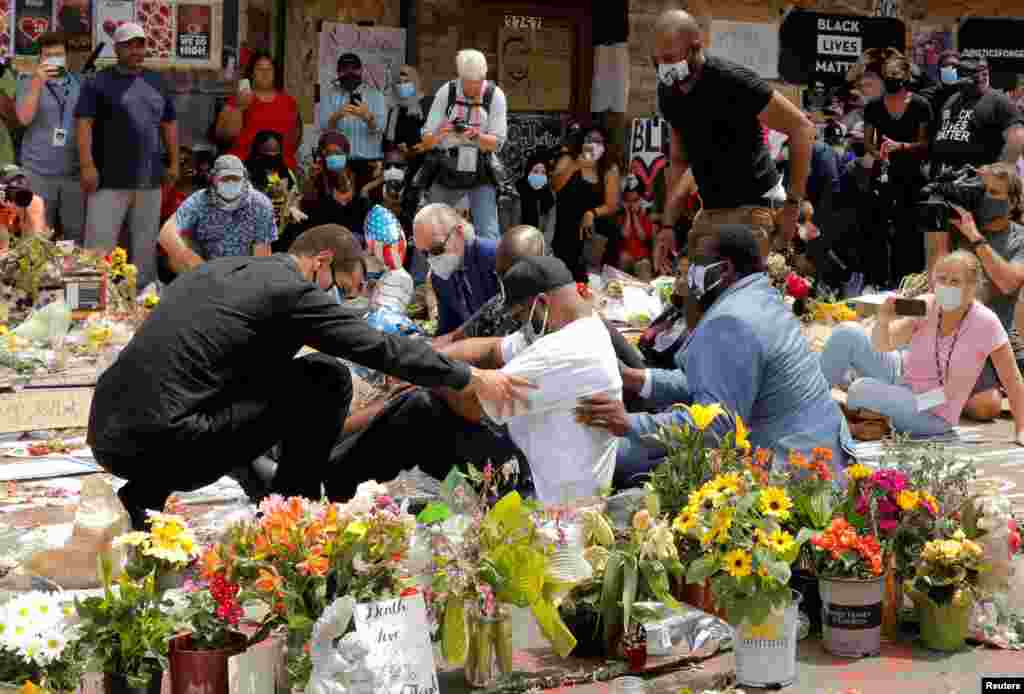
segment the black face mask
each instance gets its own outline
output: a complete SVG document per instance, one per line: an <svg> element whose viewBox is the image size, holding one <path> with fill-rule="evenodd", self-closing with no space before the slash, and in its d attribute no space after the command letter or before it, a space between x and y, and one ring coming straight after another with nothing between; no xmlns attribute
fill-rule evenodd
<svg viewBox="0 0 1024 694"><path fill-rule="evenodd" d="M196 172L193 176L193 185L197 188L206 188L210 186L210 180L209 173Z"/></svg>
<svg viewBox="0 0 1024 694"><path fill-rule="evenodd" d="M338 81L340 87L347 91L353 91L359 87L362 82L362 78L357 75L348 74L346 75L339 76Z"/></svg>
<svg viewBox="0 0 1024 694"><path fill-rule="evenodd" d="M886 78L884 82L885 89L888 94L897 94L907 87L907 80L902 78Z"/></svg>
<svg viewBox="0 0 1024 694"><path fill-rule="evenodd" d="M866 151L864 143L860 142L861 143L853 143L849 146L849 150L857 157L863 157Z"/></svg>

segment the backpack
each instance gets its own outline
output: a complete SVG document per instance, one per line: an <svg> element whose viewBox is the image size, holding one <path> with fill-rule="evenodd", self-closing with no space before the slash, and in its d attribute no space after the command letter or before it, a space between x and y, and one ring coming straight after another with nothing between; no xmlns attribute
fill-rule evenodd
<svg viewBox="0 0 1024 694"><path fill-rule="evenodd" d="M496 169L497 165L494 153L478 152L475 171L461 171L459 165L460 147L435 150L435 154L439 159L436 175L436 182L449 189L470 189L485 183L497 184ZM481 103L481 107L489 114L496 87L492 81L485 82ZM448 83L448 100L445 113L448 118L458 100L457 95L457 82L453 80ZM473 105L463 101L470 111Z"/></svg>

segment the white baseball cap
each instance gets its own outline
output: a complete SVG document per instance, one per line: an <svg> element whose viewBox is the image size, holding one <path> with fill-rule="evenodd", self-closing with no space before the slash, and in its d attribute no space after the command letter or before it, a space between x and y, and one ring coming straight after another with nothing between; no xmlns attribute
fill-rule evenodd
<svg viewBox="0 0 1024 694"><path fill-rule="evenodd" d="M141 38L146 39L145 30L139 24L132 22L126 22L118 27L115 32L114 37L115 43L122 43Z"/></svg>

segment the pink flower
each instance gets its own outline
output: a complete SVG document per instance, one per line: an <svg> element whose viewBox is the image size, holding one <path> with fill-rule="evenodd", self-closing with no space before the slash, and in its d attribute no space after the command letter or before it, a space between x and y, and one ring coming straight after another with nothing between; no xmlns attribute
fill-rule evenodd
<svg viewBox="0 0 1024 694"><path fill-rule="evenodd" d="M806 298L810 293L810 285L806 280L795 273L791 272L786 278L786 286L788 294L797 300Z"/></svg>
<svg viewBox="0 0 1024 694"><path fill-rule="evenodd" d="M868 495L865 493L858 498L857 503L855 507L855 512L859 515L863 516L867 515L869 508L868 499Z"/></svg>
<svg viewBox="0 0 1024 694"><path fill-rule="evenodd" d="M899 507L888 498L883 498L878 501L878 511L884 515L894 515L898 513Z"/></svg>
<svg viewBox="0 0 1024 694"><path fill-rule="evenodd" d="M894 470L879 470L872 475L870 479L875 484L894 496L908 487L908 478L901 472Z"/></svg>
<svg viewBox="0 0 1024 694"><path fill-rule="evenodd" d="M898 523L894 520L879 520L879 527L880 531L888 533L896 529Z"/></svg>
<svg viewBox="0 0 1024 694"><path fill-rule="evenodd" d="M377 507L382 509L386 509L393 505L393 499L389 496L383 495L379 495L376 500Z"/></svg>

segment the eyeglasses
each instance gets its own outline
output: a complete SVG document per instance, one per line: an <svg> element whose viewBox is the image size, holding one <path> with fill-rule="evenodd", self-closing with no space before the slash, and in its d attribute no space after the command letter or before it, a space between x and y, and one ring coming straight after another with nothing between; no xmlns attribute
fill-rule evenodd
<svg viewBox="0 0 1024 694"><path fill-rule="evenodd" d="M452 229L441 243L433 245L428 254L433 257L443 255L446 251L447 246L456 229Z"/></svg>

